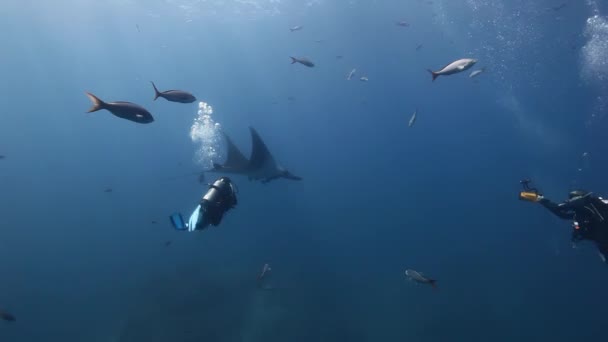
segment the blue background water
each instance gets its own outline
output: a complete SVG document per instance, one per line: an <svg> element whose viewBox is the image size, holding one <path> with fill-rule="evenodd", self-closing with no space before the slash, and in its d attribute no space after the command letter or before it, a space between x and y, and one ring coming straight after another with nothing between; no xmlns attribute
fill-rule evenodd
<svg viewBox="0 0 608 342"><path fill-rule="evenodd" d="M277 2L269 1L8 1L0 5L2 48L0 56L1 93L0 159L0 306L17 315L16 323L0 322L0 341L431 341L464 340L474 341L601 340L606 320L608 271L590 244L570 249L568 222L558 220L539 207L516 200L521 177L532 177L548 196L560 201L571 188L581 186L606 195L605 113L608 41L607 5L590 1L569 1L559 12L550 9L561 1L442 0L424 1ZM198 107L152 100L151 79L162 89L186 89L214 107L214 118L248 154L248 125L255 126L280 162L305 180L299 183L281 180L264 185L235 177L240 189L239 206L226 217L221 227L196 234L176 233L170 227L166 216L177 209L189 213L204 189L193 175L174 178L201 169L193 159L197 148L188 135ZM90 91L107 101L126 100L146 106L157 119L152 125L138 125L103 112L84 114L90 105L83 91ZM436 69L461 57L475 57L488 70L474 81L463 74L431 80L426 68ZM406 281L403 271L410 267L440 279L438 291ZM265 262L271 263L273 291L259 291L254 280ZM314 69L288 64L290 55L310 57L317 65ZM412 129L406 124L416 107L419 119ZM349 83L344 76L357 67L357 77ZM409 29L394 25L400 19L411 23ZM288 31L294 25L305 26L300 32ZM356 80L362 74L371 79L366 83Z"/></svg>

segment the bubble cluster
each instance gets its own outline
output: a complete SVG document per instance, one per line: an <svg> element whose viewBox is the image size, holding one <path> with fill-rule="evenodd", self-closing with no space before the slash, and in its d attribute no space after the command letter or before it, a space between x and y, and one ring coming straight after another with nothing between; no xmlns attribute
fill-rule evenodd
<svg viewBox="0 0 608 342"><path fill-rule="evenodd" d="M212 117L213 109L210 105L204 102L200 102L197 117L195 118L190 130L190 137L194 144L199 144L195 156L195 161L206 169L209 169L213 167L213 163L221 158L220 148L221 136L221 128L220 124L215 122Z"/></svg>

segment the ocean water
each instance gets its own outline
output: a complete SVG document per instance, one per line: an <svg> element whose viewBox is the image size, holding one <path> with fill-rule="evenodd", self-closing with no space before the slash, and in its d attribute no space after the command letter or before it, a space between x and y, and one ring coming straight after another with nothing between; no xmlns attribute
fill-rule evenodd
<svg viewBox="0 0 608 342"><path fill-rule="evenodd" d="M608 267L600 261L592 243L570 248L570 224L529 203L518 200L519 180L530 176L546 196L560 202L571 189L580 187L608 196L606 140L608 100L608 3L598 0L408 0L404 1L172 0L4 0L0 5L0 156L0 292L0 309L16 316L16 322L0 321L0 341L89 341L93 342L180 341L601 341L608 316ZM233 175L239 190L239 204L218 227L195 233L174 232L167 217L176 210L189 214L205 190L195 174L226 157L220 131L227 132L246 155L250 147L249 125L256 128L277 160L303 181L278 180L264 184ZM85 114L90 106L85 90L107 101L133 101L151 110L156 122L144 126L115 117L106 111ZM160 88L190 90L199 100L188 105L155 100L149 80ZM459 57L479 60L471 71L432 80L426 69L438 69ZM438 290L408 281L403 272L410 267L438 280ZM267 290L260 289L255 279L265 262L273 266ZM290 56L309 57L317 66L290 65ZM467 74L483 66L486 72L471 80ZM418 120L408 129L408 120L416 109ZM345 78L351 69L358 69L352 81Z"/></svg>

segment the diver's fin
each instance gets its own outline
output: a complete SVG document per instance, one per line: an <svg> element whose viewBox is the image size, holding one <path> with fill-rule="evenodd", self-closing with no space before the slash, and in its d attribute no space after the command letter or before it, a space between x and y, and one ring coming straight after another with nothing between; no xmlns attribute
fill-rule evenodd
<svg viewBox="0 0 608 342"><path fill-rule="evenodd" d="M227 168L232 169L236 171L245 170L249 167L249 162L247 159L233 142L229 136L226 133L222 132L225 138L227 145L227 156L226 160L223 165L214 164L214 169L220 169Z"/></svg>
<svg viewBox="0 0 608 342"><path fill-rule="evenodd" d="M104 109L106 108L106 103L104 102L94 95L90 93L86 92L86 94L91 101L92 103L92 107L86 112L89 113Z"/></svg>
<svg viewBox="0 0 608 342"><path fill-rule="evenodd" d="M251 134L252 140L252 149L250 158L249 162L253 170L254 169L264 167L268 163L272 163L276 169L276 164L273 157L269 151L266 145L257 132L253 127L250 127Z"/></svg>

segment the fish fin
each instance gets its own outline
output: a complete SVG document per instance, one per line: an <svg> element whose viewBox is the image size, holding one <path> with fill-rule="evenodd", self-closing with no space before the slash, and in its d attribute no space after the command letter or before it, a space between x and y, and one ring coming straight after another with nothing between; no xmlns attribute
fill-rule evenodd
<svg viewBox="0 0 608 342"><path fill-rule="evenodd" d="M159 97L161 97L161 94L156 87L154 83L155 82L150 81L150 82L152 85L154 89L155 93L155 95L154 100L155 100Z"/></svg>
<svg viewBox="0 0 608 342"><path fill-rule="evenodd" d="M429 69L426 70L430 73L431 73L432 77L432 81L436 81L435 80L439 75L439 74Z"/></svg>
<svg viewBox="0 0 608 342"><path fill-rule="evenodd" d="M94 95L88 92L85 93L91 101L92 103L92 107L86 112L89 113L101 110L106 108L106 103L104 102Z"/></svg>
<svg viewBox="0 0 608 342"><path fill-rule="evenodd" d="M291 64L295 64L297 61L297 59L293 57L290 57L292 60Z"/></svg>

